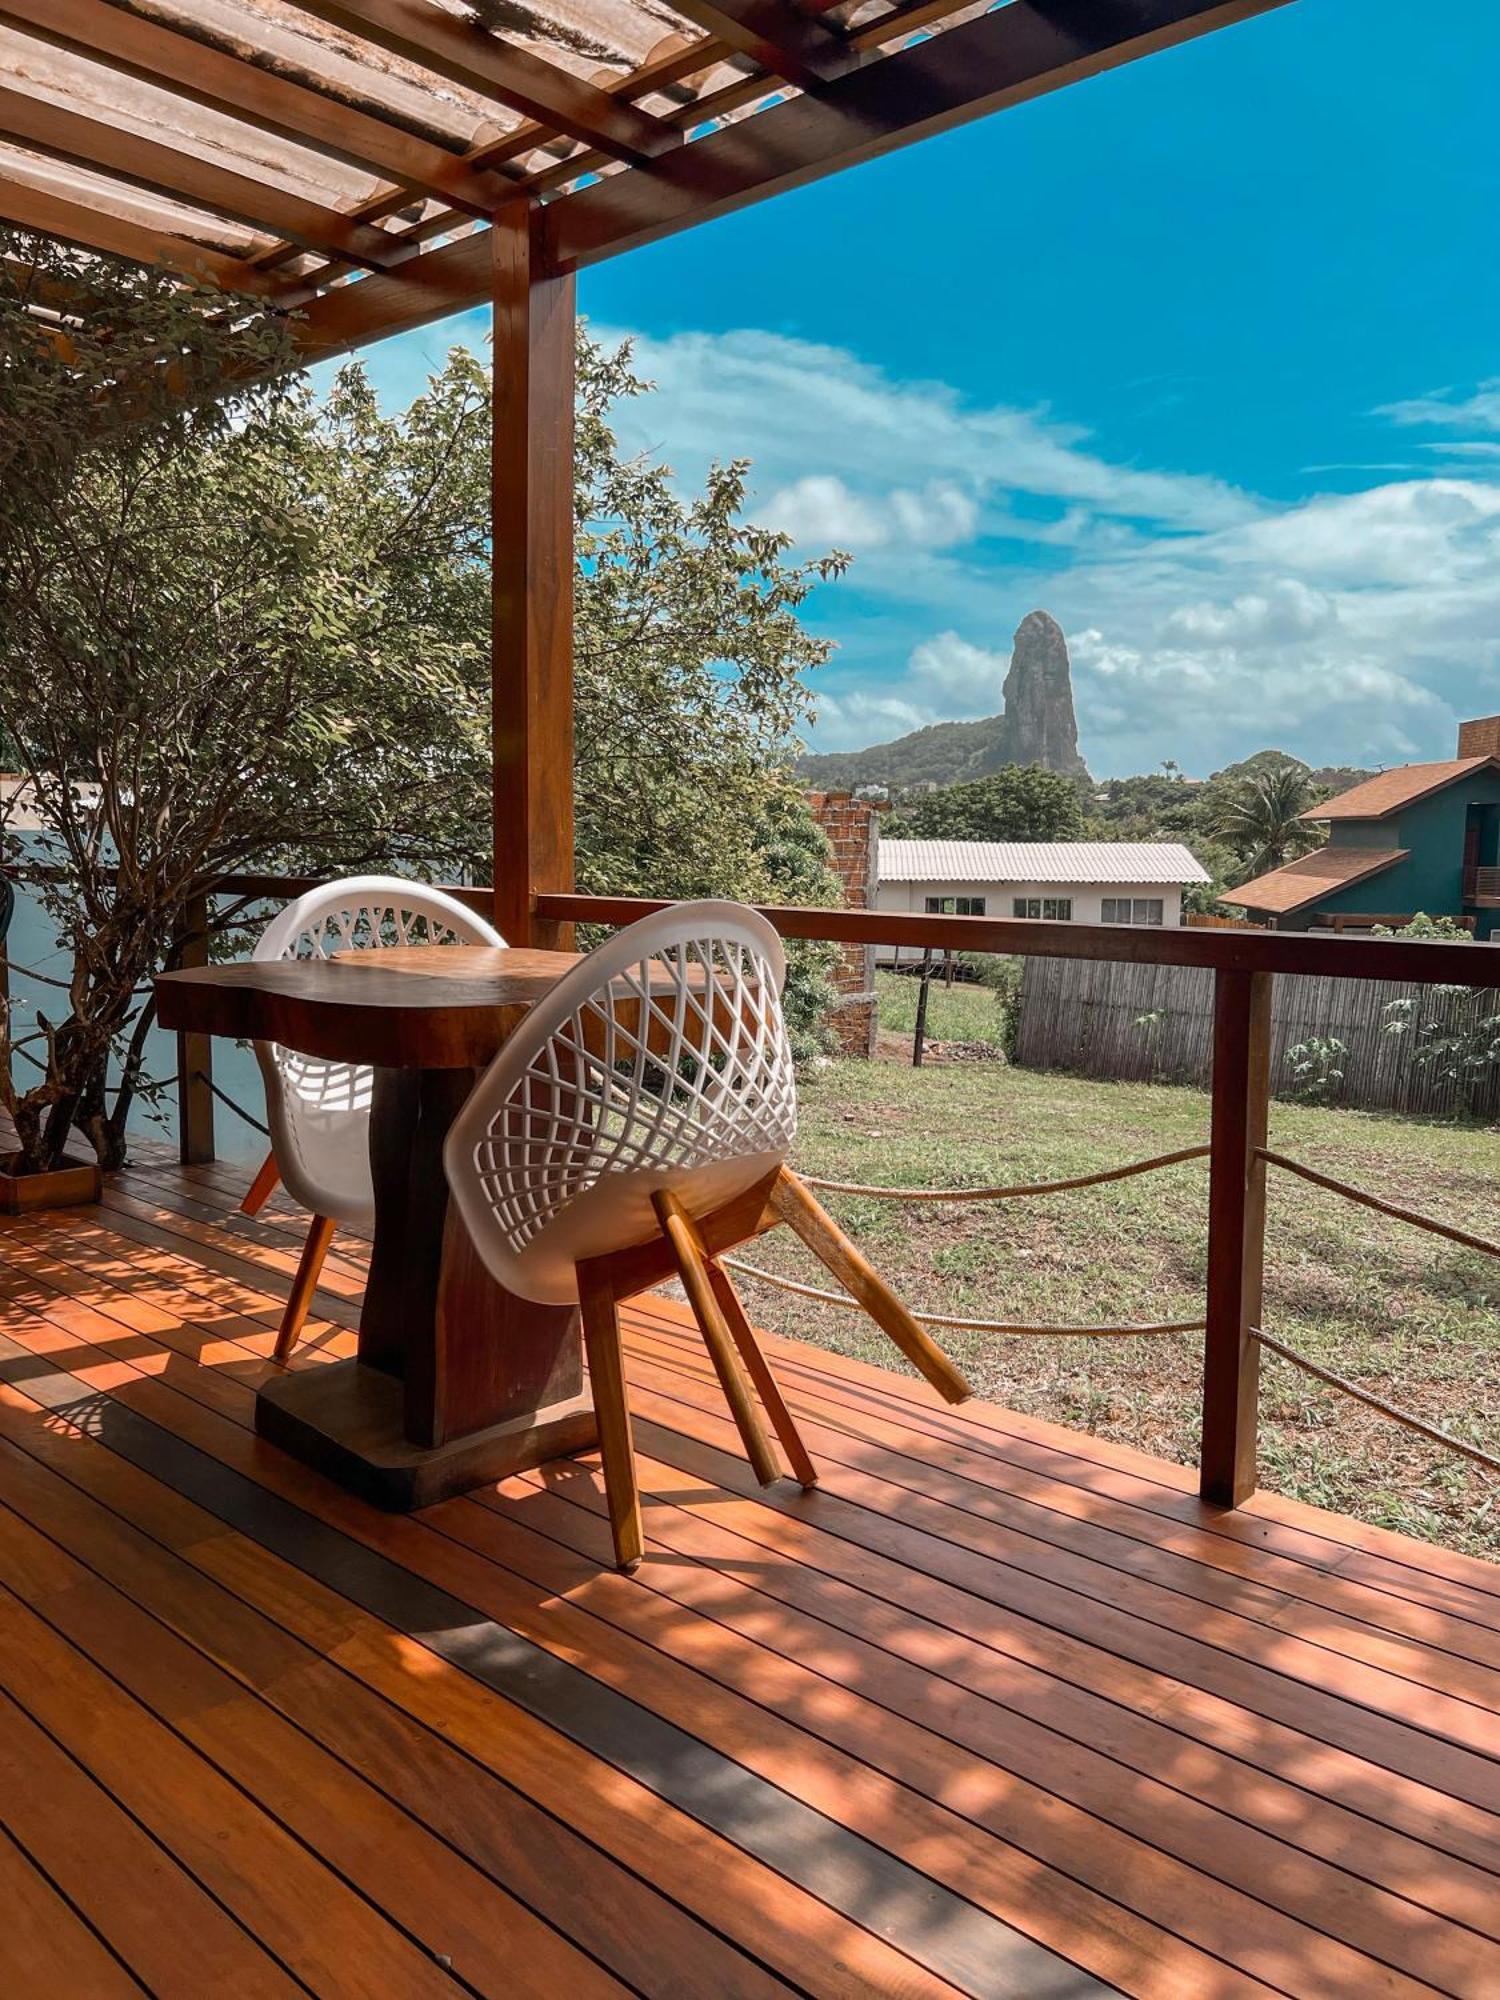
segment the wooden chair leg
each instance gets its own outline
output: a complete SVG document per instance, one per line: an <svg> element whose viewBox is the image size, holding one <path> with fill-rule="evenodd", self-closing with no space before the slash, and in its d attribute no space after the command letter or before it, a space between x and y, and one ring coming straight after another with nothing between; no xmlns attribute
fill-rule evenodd
<svg viewBox="0 0 1500 2000"><path fill-rule="evenodd" d="M612 1291L580 1269L580 1296L584 1341L597 1420L607 1502L617 1566L626 1572L635 1569L643 1557L644 1539L630 1418L626 1394L618 1303Z"/></svg>
<svg viewBox="0 0 1500 2000"><path fill-rule="evenodd" d="M738 1360L734 1341L711 1282L703 1243L692 1217L668 1190L653 1195L653 1203L678 1266L681 1279L749 1459L761 1485L771 1485L783 1475L759 1416Z"/></svg>
<svg viewBox="0 0 1500 2000"><path fill-rule="evenodd" d="M280 1177L274 1153L270 1153L258 1171L240 1205L242 1213L252 1216L256 1215L279 1183Z"/></svg>
<svg viewBox="0 0 1500 2000"><path fill-rule="evenodd" d="M315 1215L312 1219L279 1328L274 1351L274 1361L284 1365L296 1343L309 1312L335 1227L331 1219Z"/></svg>
<svg viewBox="0 0 1500 2000"><path fill-rule="evenodd" d="M793 1476L808 1491L817 1485L817 1472L779 1388L729 1274L716 1261L709 1260L707 1268L714 1295L755 1388L785 1451Z"/></svg>
<svg viewBox="0 0 1500 2000"><path fill-rule="evenodd" d="M783 1166L769 1200L779 1218L787 1223L847 1291L858 1301L907 1358L949 1403L962 1403L972 1392L965 1378L794 1173Z"/></svg>

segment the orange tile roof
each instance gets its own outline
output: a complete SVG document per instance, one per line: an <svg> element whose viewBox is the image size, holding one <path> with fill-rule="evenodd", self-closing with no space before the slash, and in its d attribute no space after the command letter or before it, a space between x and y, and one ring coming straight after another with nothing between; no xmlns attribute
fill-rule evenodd
<svg viewBox="0 0 1500 2000"><path fill-rule="evenodd" d="M1223 894L1222 901L1274 914L1286 914L1316 902L1327 894L1379 872L1405 858L1409 850L1375 850L1352 845L1347 847L1324 847Z"/></svg>
<svg viewBox="0 0 1500 2000"><path fill-rule="evenodd" d="M1486 766L1500 771L1500 757L1473 756L1451 760L1406 765L1389 769L1316 806L1309 808L1299 816L1309 820L1358 819L1380 819Z"/></svg>

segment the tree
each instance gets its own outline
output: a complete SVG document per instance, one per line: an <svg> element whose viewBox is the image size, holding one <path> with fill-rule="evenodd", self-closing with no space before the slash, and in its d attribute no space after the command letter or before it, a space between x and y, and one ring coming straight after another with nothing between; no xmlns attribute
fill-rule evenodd
<svg viewBox="0 0 1500 2000"><path fill-rule="evenodd" d="M1240 882L1280 867L1319 844L1320 834L1301 816L1316 799L1306 768L1289 759L1256 770L1216 798L1206 812L1207 829L1232 849L1240 861Z"/></svg>
<svg viewBox="0 0 1500 2000"><path fill-rule="evenodd" d="M324 405L292 374L288 331L250 307L192 294L156 274L77 259L11 235L0 263L0 732L14 743L46 830L24 842L0 828L7 868L42 900L71 959L71 977L27 1020L8 1010L0 1034L0 1099L18 1127L24 1172L55 1165L73 1124L86 1131L104 1165L119 1163L150 1016L149 979L168 953L196 883L250 868L331 871L379 864L482 880L489 850L488 381L461 349L400 419L383 416L360 368L345 368ZM787 564L787 542L741 521L745 466L717 467L697 500L677 502L665 468L621 459L605 417L612 398L634 390L626 356L605 356L585 341L580 355L578 756L581 884L589 888L831 899L824 847L787 777L808 698L802 677L827 654L796 616L808 590L843 563ZM26 309L38 286L81 303L64 339L41 330ZM800 981L805 1014L816 1002L815 960Z"/></svg>
<svg viewBox="0 0 1500 2000"><path fill-rule="evenodd" d="M1082 836L1083 820L1077 788L1071 780L1040 765L1008 766L988 776L932 791L907 802L890 815L883 830L891 838L931 838L978 841L1024 841L1047 842L1075 840Z"/></svg>

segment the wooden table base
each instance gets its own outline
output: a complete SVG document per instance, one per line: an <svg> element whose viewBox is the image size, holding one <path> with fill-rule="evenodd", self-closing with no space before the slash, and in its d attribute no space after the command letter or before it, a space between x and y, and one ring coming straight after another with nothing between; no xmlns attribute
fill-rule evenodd
<svg viewBox="0 0 1500 2000"><path fill-rule="evenodd" d="M441 1151L450 1123L474 1082L472 1070L376 1069L369 1141L377 1212L356 1360L297 1370L266 1382L256 1398L256 1432L373 1504L394 1511L412 1510L595 1443L597 1432L591 1400L583 1389L580 1319L576 1307L539 1305L510 1294L487 1274L449 1198Z"/></svg>
<svg viewBox="0 0 1500 2000"><path fill-rule="evenodd" d="M256 1396L256 1432L270 1443L323 1472L366 1502L389 1511L413 1511L550 1459L594 1447L598 1437L592 1401L586 1393L456 1436L437 1448L412 1445L404 1434L404 1390L400 1380L351 1360L286 1373L268 1382Z"/></svg>

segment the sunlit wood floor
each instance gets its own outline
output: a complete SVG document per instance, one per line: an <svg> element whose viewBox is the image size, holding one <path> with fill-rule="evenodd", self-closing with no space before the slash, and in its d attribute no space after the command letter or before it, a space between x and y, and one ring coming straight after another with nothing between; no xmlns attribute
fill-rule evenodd
<svg viewBox="0 0 1500 2000"><path fill-rule="evenodd" d="M0 1992L8 1996L526 1995L989 1994L1500 1994L1500 1569L1271 1498L1229 1518L1204 1514L1184 1470L984 1405L948 1412L914 1381L788 1343L770 1347L825 1477L816 1495L754 1485L682 1312L664 1300L632 1314L630 1367L651 1542L636 1578L611 1573L596 1462L583 1457L403 1520L374 1513L253 1438L250 1409L299 1244L299 1217L279 1200L253 1222L233 1213L244 1175L150 1160L112 1184L101 1207L0 1223ZM340 1239L299 1366L351 1351L364 1246Z"/></svg>

